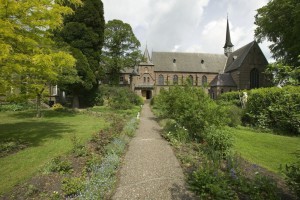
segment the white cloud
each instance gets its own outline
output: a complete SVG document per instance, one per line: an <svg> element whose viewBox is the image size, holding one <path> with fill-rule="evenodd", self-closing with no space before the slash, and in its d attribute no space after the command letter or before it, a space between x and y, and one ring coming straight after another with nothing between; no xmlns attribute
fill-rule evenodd
<svg viewBox="0 0 300 200"><path fill-rule="evenodd" d="M254 17L257 9L267 4L268 0L172 0L142 0L138 1L134 0L103 0L106 21L113 19L120 19L130 24L142 45L143 51L147 42L149 50L160 51L174 51L195 52L222 53L225 40L226 26L226 17L228 12L230 22L231 38L236 49L254 40ZM267 58L270 59L270 52L268 51L267 44L264 43L260 45Z"/></svg>

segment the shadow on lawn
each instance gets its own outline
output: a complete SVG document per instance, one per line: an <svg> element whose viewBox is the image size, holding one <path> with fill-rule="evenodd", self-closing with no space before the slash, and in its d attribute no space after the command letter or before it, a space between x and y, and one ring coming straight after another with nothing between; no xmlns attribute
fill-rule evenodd
<svg viewBox="0 0 300 200"><path fill-rule="evenodd" d="M68 117L72 117L77 116L75 115L79 113L76 113L76 112L72 110L62 111L44 110L42 110L42 116L40 119L47 118L59 118ZM38 120L39 118L36 118L36 111L34 110L30 110L26 111L16 112L10 113L10 117L11 116L15 118L22 119L26 118L27 119L34 119Z"/></svg>
<svg viewBox="0 0 300 200"><path fill-rule="evenodd" d="M46 140L50 138L53 138L58 139L63 137L62 134L71 134L74 130L71 126L63 123L55 122L32 121L28 121L24 122L18 122L10 124L0 124L0 140L3 141L7 140L10 141L22 141L22 143L25 143L27 147L32 146L38 146Z"/></svg>

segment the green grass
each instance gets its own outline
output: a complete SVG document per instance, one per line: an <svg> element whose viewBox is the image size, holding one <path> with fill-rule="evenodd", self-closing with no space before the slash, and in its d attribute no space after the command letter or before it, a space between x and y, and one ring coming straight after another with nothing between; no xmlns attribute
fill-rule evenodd
<svg viewBox="0 0 300 200"><path fill-rule="evenodd" d="M131 109L123 110L116 110L112 108L104 106L94 106L93 108L89 108L90 111L98 112L102 113L109 112L114 112L116 114L123 116L127 116L129 118L134 117L132 116L136 116L137 113L141 110L140 106L135 106Z"/></svg>
<svg viewBox="0 0 300 200"><path fill-rule="evenodd" d="M241 154L242 157L252 163L257 164L271 171L278 173L281 163L283 166L288 163L295 162L296 158L294 154L297 150L300 150L300 137L291 137L271 134L269 133L262 133L258 131L249 128L241 127L236 128L228 128L234 137L234 147L237 152Z"/></svg>
<svg viewBox="0 0 300 200"><path fill-rule="evenodd" d="M98 131L106 125L104 119L95 117L91 115L80 113L57 112L48 110L50 111L44 111L44 117L39 119L32 117L36 114L32 111L20 112L0 112L0 141L1 141L11 138L16 139L20 139L28 143L28 147L14 154L1 158L0 159L0 194L10 191L15 185L24 181L36 174L45 164L55 157L69 152L72 148L71 138L75 135L83 143L90 139L92 134Z"/></svg>

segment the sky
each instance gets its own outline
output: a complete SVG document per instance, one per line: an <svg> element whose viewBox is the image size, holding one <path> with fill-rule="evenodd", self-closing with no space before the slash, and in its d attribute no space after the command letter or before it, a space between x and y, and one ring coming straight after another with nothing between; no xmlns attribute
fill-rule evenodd
<svg viewBox="0 0 300 200"><path fill-rule="evenodd" d="M102 0L104 7L104 13L106 22L113 19L119 19L126 23L130 24L136 37L141 43L141 50L144 51L146 44L149 51L184 52L211 53L222 54L224 51L223 47L225 43L226 31L226 21L228 16L231 36L231 40L234 45L234 49L236 50L254 40L254 33L255 27L254 22L254 18L257 9L267 4L269 0ZM273 61L268 47L270 43L264 42L259 44L268 61Z"/></svg>

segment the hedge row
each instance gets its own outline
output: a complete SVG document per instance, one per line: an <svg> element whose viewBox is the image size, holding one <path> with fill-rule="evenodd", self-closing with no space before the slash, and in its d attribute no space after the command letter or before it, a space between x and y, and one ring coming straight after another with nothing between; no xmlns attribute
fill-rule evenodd
<svg viewBox="0 0 300 200"><path fill-rule="evenodd" d="M290 134L300 135L300 86L289 86L281 88L276 87L255 89L247 92L248 96L248 100L246 106L246 108L244 113L243 122L258 127L263 128L283 131ZM235 104L239 104L239 93L241 96L241 92L232 92L221 95L218 101L225 102L229 102Z"/></svg>

